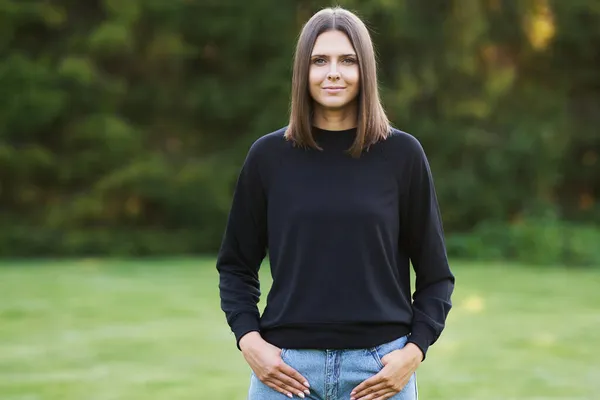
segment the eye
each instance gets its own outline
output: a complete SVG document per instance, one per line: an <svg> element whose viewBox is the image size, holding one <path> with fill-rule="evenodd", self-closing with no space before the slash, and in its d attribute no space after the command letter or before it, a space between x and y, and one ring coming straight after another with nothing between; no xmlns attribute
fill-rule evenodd
<svg viewBox="0 0 600 400"><path fill-rule="evenodd" d="M317 58L313 59L313 64L318 65L322 65L326 62L325 59L321 58Z"/></svg>
<svg viewBox="0 0 600 400"><path fill-rule="evenodd" d="M356 63L356 59L352 58L346 58L342 61L347 64L352 64Z"/></svg>

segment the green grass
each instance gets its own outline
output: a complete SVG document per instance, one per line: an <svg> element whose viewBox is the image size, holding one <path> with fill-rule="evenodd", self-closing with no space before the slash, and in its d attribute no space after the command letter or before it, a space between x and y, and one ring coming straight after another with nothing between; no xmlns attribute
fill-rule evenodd
<svg viewBox="0 0 600 400"><path fill-rule="evenodd" d="M212 259L172 261L88 261L4 262L0 265L0 400L182 400L186 399L245 400L250 370L237 349L219 306L216 270ZM440 341L431 348L427 360L419 369L420 399L492 400L515 399L600 399L600 269L592 271L506 267L501 265L460 264L454 267L457 278L454 306ZM264 293L268 287L268 269L263 269Z"/></svg>

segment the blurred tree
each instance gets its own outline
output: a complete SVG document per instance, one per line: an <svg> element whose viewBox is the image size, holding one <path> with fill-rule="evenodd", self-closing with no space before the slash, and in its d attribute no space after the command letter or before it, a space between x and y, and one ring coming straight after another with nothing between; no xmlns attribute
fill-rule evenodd
<svg viewBox="0 0 600 400"><path fill-rule="evenodd" d="M69 0L0 0L0 197L0 254L147 254L212 251L218 247L238 169L252 140L287 124L292 57L296 38L305 20L329 2L317 0L258 0L246 3L230 0L129 0L96 0L84 2ZM530 0L439 0L371 1L343 0L340 4L356 11L368 23L377 46L384 103L395 126L420 138L431 160L448 234L471 232L483 223L511 224L551 210L567 220L600 222L600 136L597 128L600 116L600 3L588 1Z"/></svg>

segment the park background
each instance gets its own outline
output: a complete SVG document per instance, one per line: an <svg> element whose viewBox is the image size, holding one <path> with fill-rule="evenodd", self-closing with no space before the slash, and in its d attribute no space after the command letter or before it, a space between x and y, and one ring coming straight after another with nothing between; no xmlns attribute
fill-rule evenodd
<svg viewBox="0 0 600 400"><path fill-rule="evenodd" d="M600 399L600 41L600 0L341 0L336 3L314 0L0 0L0 400L245 399L250 370L238 350L220 309L215 261L239 168L252 141L287 124L292 60L296 38L304 22L322 7L338 4L356 12L369 25L378 55L382 100L394 126L419 138L430 160L444 221L449 256L458 282L446 330L418 371L422 399ZM261 271L264 298L270 283L267 259Z"/></svg>

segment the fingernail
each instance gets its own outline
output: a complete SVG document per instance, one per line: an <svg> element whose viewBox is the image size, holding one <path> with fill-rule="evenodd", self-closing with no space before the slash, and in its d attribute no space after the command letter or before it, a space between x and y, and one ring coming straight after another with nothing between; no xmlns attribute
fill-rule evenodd
<svg viewBox="0 0 600 400"><path fill-rule="evenodd" d="M310 384L306 381L305 380L304 385L309 388L310 388Z"/></svg>
<svg viewBox="0 0 600 400"><path fill-rule="evenodd" d="M293 398L293 395L290 393L289 393L286 395L290 398Z"/></svg>
<svg viewBox="0 0 600 400"><path fill-rule="evenodd" d="M303 391L308 395L310 395L310 391L307 389Z"/></svg>
<svg viewBox="0 0 600 400"><path fill-rule="evenodd" d="M305 398L305 397L304 393L300 392L299 391L298 396L301 398Z"/></svg>

